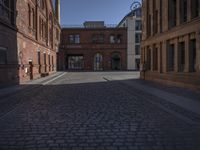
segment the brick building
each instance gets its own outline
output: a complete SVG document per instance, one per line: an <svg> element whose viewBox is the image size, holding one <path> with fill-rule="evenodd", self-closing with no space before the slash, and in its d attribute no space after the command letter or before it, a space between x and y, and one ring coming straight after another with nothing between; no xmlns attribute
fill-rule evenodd
<svg viewBox="0 0 200 150"><path fill-rule="evenodd" d="M127 52L127 28L106 27L103 22L85 22L83 27L67 27L62 29L61 38L61 44L59 54L59 69L62 70L68 69L69 70L92 70L96 71L105 70L126 70Z"/></svg>
<svg viewBox="0 0 200 150"><path fill-rule="evenodd" d="M22 83L48 74L56 71L57 56L57 52L59 44L60 36L60 27L59 23L60 15L60 0L56 0L56 10L54 11L53 5L51 0L0 0L0 83Z"/></svg>
<svg viewBox="0 0 200 150"><path fill-rule="evenodd" d="M147 71L141 71L141 78L144 79L157 81L165 83L194 88L200 88L200 1L198 0L143 0L142 15L143 28L142 37L142 45L141 49L142 53L142 69Z"/></svg>

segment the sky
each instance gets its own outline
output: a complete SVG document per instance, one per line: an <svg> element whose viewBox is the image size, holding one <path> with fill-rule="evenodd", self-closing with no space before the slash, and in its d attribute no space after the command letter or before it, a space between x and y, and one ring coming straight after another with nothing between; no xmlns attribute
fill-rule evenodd
<svg viewBox="0 0 200 150"><path fill-rule="evenodd" d="M86 21L105 21L106 24L117 24L122 20L124 16L130 12L130 7L134 0L60 0L61 2L61 25L81 25Z"/></svg>

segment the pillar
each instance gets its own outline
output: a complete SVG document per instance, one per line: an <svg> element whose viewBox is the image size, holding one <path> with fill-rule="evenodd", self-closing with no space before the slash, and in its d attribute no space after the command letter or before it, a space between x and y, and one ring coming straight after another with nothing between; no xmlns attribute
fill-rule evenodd
<svg viewBox="0 0 200 150"><path fill-rule="evenodd" d="M163 51L163 57L162 61L163 63L162 67L163 69L163 73L166 73L167 71L167 41L163 41L162 49Z"/></svg>
<svg viewBox="0 0 200 150"><path fill-rule="evenodd" d="M189 53L189 45L190 37L188 34L185 38L185 65L184 72L189 72L189 64L190 66L189 59L190 61L189 56L190 56Z"/></svg>
<svg viewBox="0 0 200 150"><path fill-rule="evenodd" d="M179 57L179 46L178 48L179 39L177 38L175 39L174 48L175 48L174 51L174 71L177 72L179 71L179 60L180 62Z"/></svg>

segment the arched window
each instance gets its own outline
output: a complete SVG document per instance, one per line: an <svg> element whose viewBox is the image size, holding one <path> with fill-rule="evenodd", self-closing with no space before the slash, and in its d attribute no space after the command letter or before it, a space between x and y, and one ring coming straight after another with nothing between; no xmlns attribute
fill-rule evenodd
<svg viewBox="0 0 200 150"><path fill-rule="evenodd" d="M100 53L96 53L94 57L94 70L99 71L99 70L103 70L103 57Z"/></svg>

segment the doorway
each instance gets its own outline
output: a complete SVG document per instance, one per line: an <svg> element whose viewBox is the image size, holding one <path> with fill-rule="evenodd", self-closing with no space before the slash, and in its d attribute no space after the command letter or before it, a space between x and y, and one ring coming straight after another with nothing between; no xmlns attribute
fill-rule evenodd
<svg viewBox="0 0 200 150"><path fill-rule="evenodd" d="M32 61L29 61L29 74L30 80L33 80L33 65Z"/></svg>
<svg viewBox="0 0 200 150"><path fill-rule="evenodd" d="M71 55L73 56L68 56L67 58L68 64L67 62L68 66L67 64L67 69L72 70L80 70L84 69L84 59L83 55Z"/></svg>
<svg viewBox="0 0 200 150"><path fill-rule="evenodd" d="M112 58L111 63L112 63L111 66L112 68L110 69L115 70L120 70L121 68L121 61L120 54L118 53L114 53L113 55L112 53L112 57L111 60Z"/></svg>
<svg viewBox="0 0 200 150"><path fill-rule="evenodd" d="M98 54L95 54L94 59L94 69L95 71L99 71L103 70L103 57L100 53L96 53Z"/></svg>

